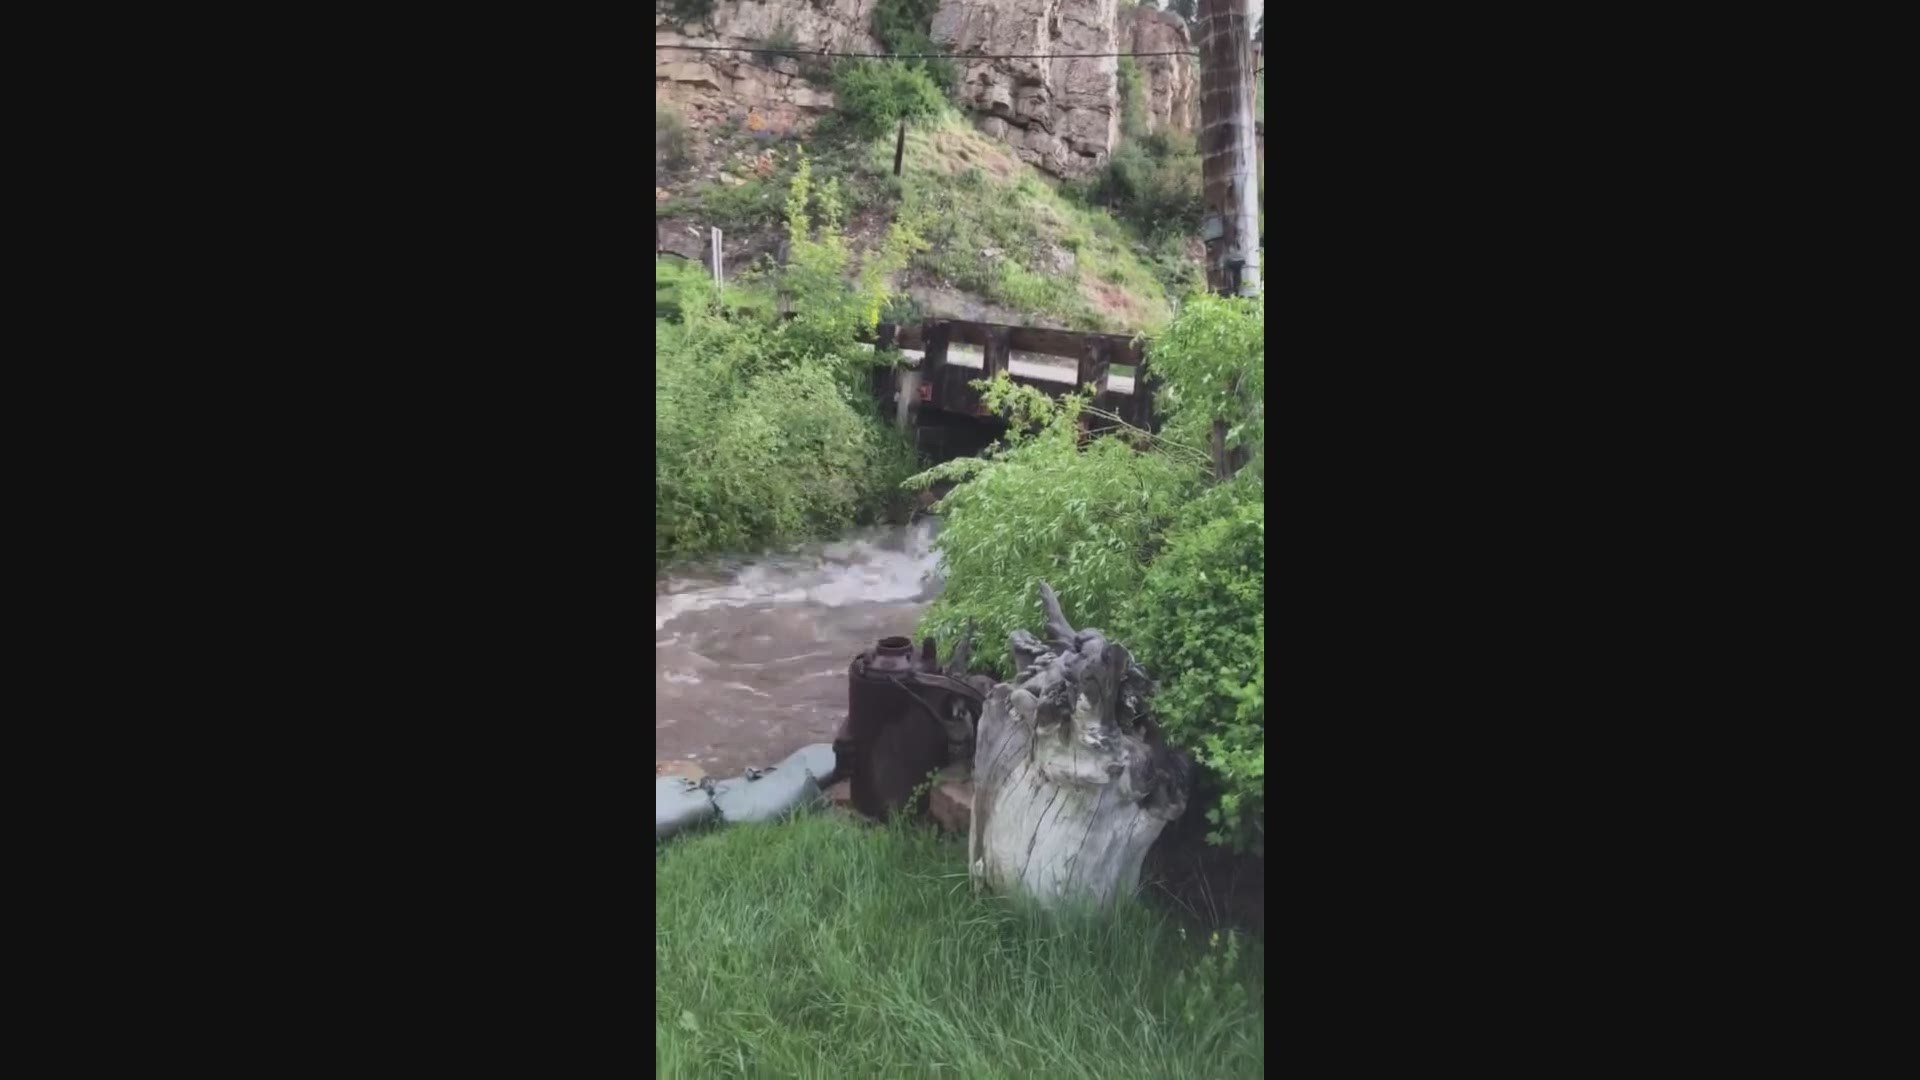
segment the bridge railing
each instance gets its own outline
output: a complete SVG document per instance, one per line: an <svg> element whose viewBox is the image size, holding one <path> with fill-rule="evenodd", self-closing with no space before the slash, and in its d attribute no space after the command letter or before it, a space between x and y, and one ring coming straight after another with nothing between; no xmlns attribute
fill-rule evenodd
<svg viewBox="0 0 1920 1080"><path fill-rule="evenodd" d="M934 320L916 324L881 324L877 336L877 347L900 349L915 375L903 381L896 373L878 372L875 389L886 400L894 400L904 385L919 400L906 403L909 407L984 417L988 412L972 382L1004 372L1013 380L1057 396L1091 384L1095 389L1094 406L1140 428L1152 427L1151 392L1142 346L1126 336L951 320ZM1131 368L1130 374L1113 371L1115 367Z"/></svg>

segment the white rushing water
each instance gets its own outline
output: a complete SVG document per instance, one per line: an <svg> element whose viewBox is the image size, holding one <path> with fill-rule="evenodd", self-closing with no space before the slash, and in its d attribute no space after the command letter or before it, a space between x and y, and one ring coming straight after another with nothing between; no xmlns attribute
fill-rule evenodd
<svg viewBox="0 0 1920 1080"><path fill-rule="evenodd" d="M864 529L837 541L810 545L791 552L688 568L656 583L656 758L694 761L711 774L730 774L748 766L774 763L804 744L831 741L846 711L846 670L854 655L884 636L911 635L919 616L940 588L932 542L939 523L924 517L909 526Z"/></svg>

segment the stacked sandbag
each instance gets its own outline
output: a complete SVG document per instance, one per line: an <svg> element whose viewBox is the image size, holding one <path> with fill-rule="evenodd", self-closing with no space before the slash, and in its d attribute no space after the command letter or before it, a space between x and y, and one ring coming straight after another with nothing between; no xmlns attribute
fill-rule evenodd
<svg viewBox="0 0 1920 1080"><path fill-rule="evenodd" d="M838 779L836 754L831 744L814 744L800 749L776 766L766 770L749 769L743 776L718 781L668 777L656 779L656 841L714 819L725 823L774 821L824 804L822 789Z"/></svg>

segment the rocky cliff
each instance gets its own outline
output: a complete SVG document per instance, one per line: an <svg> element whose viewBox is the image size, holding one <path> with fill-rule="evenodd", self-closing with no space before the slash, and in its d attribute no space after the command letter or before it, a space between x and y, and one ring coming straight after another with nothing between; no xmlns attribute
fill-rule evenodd
<svg viewBox="0 0 1920 1080"><path fill-rule="evenodd" d="M696 127L728 116L755 130L791 132L835 105L830 90L803 77L799 61L752 56L750 50L777 41L788 49L883 52L869 31L872 0L714 0L707 15L692 19L676 17L674 0L656 0L656 44L729 46L740 52L656 51L656 96L680 103ZM982 131L1010 146L1019 158L1062 178L1082 175L1103 165L1121 138L1117 58L1103 56L1066 59L1021 58L960 61L959 105L975 114ZM1187 26L1179 16L1149 8L1121 7L1116 0L941 0L930 33L942 51L1011 54L1185 52L1193 49ZM1195 130L1198 118L1198 76L1191 56L1155 56L1136 59L1146 81L1149 130Z"/></svg>
<svg viewBox="0 0 1920 1080"><path fill-rule="evenodd" d="M1200 100L1197 67L1193 56L1138 56L1135 61L1146 79L1149 131L1176 130L1192 133L1198 129ZM1120 51L1139 53L1193 52L1193 45L1187 24L1178 14L1144 7L1123 10L1119 26Z"/></svg>
<svg viewBox="0 0 1920 1080"><path fill-rule="evenodd" d="M672 0L656 0L655 72L657 100L671 100L683 108L695 128L729 117L754 130L785 132L799 128L834 106L833 94L818 80L805 79L800 60L753 54L752 50L778 43L780 48L799 51L882 52L870 33L871 0L715 0L704 16L681 16ZM727 52L689 51L658 46L723 46Z"/></svg>
<svg viewBox="0 0 1920 1080"><path fill-rule="evenodd" d="M984 132L1009 144L1021 159L1061 176L1081 175L1103 164L1117 143L1119 128L1116 57L1099 56L1067 59L1018 58L966 61L959 96L963 104L981 116ZM933 18L931 36L944 50L996 54L1111 53L1118 51L1116 0L944 0Z"/></svg>

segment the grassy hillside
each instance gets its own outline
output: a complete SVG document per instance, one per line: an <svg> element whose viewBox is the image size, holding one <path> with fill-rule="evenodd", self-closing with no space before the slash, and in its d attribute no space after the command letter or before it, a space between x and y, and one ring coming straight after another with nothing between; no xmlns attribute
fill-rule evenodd
<svg viewBox="0 0 1920 1080"><path fill-rule="evenodd" d="M717 226L727 232L729 249L760 250L769 261L778 247L786 189L803 143L820 182L835 182L848 208L848 233L856 253L876 241L896 215L908 215L930 247L916 255L898 284L923 297L962 294L1016 313L1022 322L1121 332L1156 330L1171 317L1170 296L1195 274L1178 243L1148 244L1135 230L1079 199L956 116L918 122L908 132L903 177L891 176L894 138L863 139L829 121L807 139L770 143L758 134L737 129L718 132L708 168L662 188L669 196L656 202L656 216L668 229Z"/></svg>

